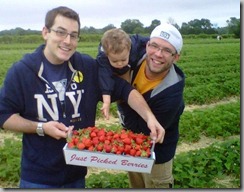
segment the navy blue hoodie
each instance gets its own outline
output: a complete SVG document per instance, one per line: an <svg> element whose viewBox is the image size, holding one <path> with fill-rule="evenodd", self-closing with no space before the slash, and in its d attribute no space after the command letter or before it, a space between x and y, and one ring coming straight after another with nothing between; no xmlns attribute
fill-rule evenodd
<svg viewBox="0 0 244 192"><path fill-rule="evenodd" d="M147 102L152 111L159 122L165 129L165 135L164 140L162 144L157 143L155 146L156 164L164 163L170 160L174 157L179 137L179 125L180 117L184 110L185 105L183 98L183 94L185 83L185 76L182 70L174 64L167 75L161 83L153 89L143 94L144 98ZM121 102L118 106L119 110L121 114L121 118L126 129L129 129L137 133L143 133L149 136L150 132L147 125L143 119L135 113L135 111L128 106L125 102ZM133 72L132 79L132 83L135 78L141 65L139 64ZM144 54L144 56L141 61L146 58Z"/></svg>
<svg viewBox="0 0 244 192"><path fill-rule="evenodd" d="M66 88L64 105L59 101L58 96L51 84L48 83L42 75L44 68L43 62L44 58L43 51L45 45L41 45L34 53L26 54L21 60L13 65L8 72L5 79L4 84L0 91L0 127L2 127L5 121L13 114L19 113L23 117L27 119L40 122L45 122L53 120L64 123L67 126L74 125L75 129L84 128L95 125L95 120L97 103L101 100L101 94L98 85L98 64L94 59L87 55L75 52L68 63L68 69L67 76L68 84ZM87 174L87 167L66 165L63 152L63 148L66 143L65 139L57 140L47 135L41 137L34 133L32 134L23 134L22 142L23 146L21 162L21 178L28 181L36 183L54 185L70 183ZM114 100L121 99L127 101L129 93L132 89L128 83L118 78L116 80L117 85L113 95Z"/></svg>

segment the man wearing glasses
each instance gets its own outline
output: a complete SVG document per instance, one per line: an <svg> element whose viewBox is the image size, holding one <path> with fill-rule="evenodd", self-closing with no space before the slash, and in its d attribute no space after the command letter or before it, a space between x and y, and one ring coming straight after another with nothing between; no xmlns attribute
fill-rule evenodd
<svg viewBox="0 0 244 192"><path fill-rule="evenodd" d="M183 93L185 77L183 72L175 63L179 60L183 42L181 34L173 25L167 24L161 24L154 29L151 34L146 46L146 53L132 73L131 83L143 96L159 122L165 129L165 135L163 143L157 143L155 146L155 150L156 160L153 166L151 174L129 172L130 188L172 188L174 181L172 171L173 161L179 136L179 121L184 109ZM146 124L143 121L126 103L120 103L118 106L120 113L120 118L123 122L124 127L138 133L142 132L145 134L149 134Z"/></svg>

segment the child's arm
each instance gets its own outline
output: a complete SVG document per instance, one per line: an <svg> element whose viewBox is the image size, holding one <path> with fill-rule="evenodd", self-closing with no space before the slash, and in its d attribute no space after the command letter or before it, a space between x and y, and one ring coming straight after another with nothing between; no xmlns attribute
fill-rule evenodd
<svg viewBox="0 0 244 192"><path fill-rule="evenodd" d="M103 114L107 120L109 119L109 115L111 100L110 95L113 90L114 86L114 81L112 77L113 76L109 61L105 54L103 52L99 52L98 56L97 57L97 61L99 68L98 74L99 76L99 85L102 92L103 98L103 104L101 108L101 110Z"/></svg>
<svg viewBox="0 0 244 192"><path fill-rule="evenodd" d="M110 95L105 95L101 96L103 97L103 104L101 110L106 120L110 119L109 118L110 113L108 112L110 111L111 97Z"/></svg>
<svg viewBox="0 0 244 192"><path fill-rule="evenodd" d="M109 95L110 95L114 88L113 72L109 61L107 57L104 52L100 51L99 52L96 58L98 66L99 66L98 71L99 81L99 85L101 89L102 93L102 94Z"/></svg>

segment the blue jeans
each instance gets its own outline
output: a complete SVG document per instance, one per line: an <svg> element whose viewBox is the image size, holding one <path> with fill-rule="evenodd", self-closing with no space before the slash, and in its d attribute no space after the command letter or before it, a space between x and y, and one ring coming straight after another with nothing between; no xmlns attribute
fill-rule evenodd
<svg viewBox="0 0 244 192"><path fill-rule="evenodd" d="M57 185L53 185L39 184L29 182L22 179L20 181L20 188L36 188L34 189L43 188L85 188L85 178L81 178L81 179L75 181L71 183L66 184L61 186Z"/></svg>

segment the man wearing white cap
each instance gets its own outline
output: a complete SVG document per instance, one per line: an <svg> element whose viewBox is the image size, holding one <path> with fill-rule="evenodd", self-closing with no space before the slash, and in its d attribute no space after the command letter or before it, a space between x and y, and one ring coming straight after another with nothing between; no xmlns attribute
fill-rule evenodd
<svg viewBox="0 0 244 192"><path fill-rule="evenodd" d="M173 188L174 180L172 172L173 161L179 136L179 121L185 107L183 97L183 93L185 82L185 76L183 72L175 63L179 60L183 42L181 34L173 25L165 23L156 27L152 32L146 46L146 53L140 61L138 65L133 72L132 75L131 83L143 96L159 122L165 129L165 135L163 143L157 143L154 150L156 155L155 163L150 174L133 172L129 172L130 188ZM124 127L138 133L150 134L147 125L140 116L125 103L120 103L118 106L123 122Z"/></svg>

